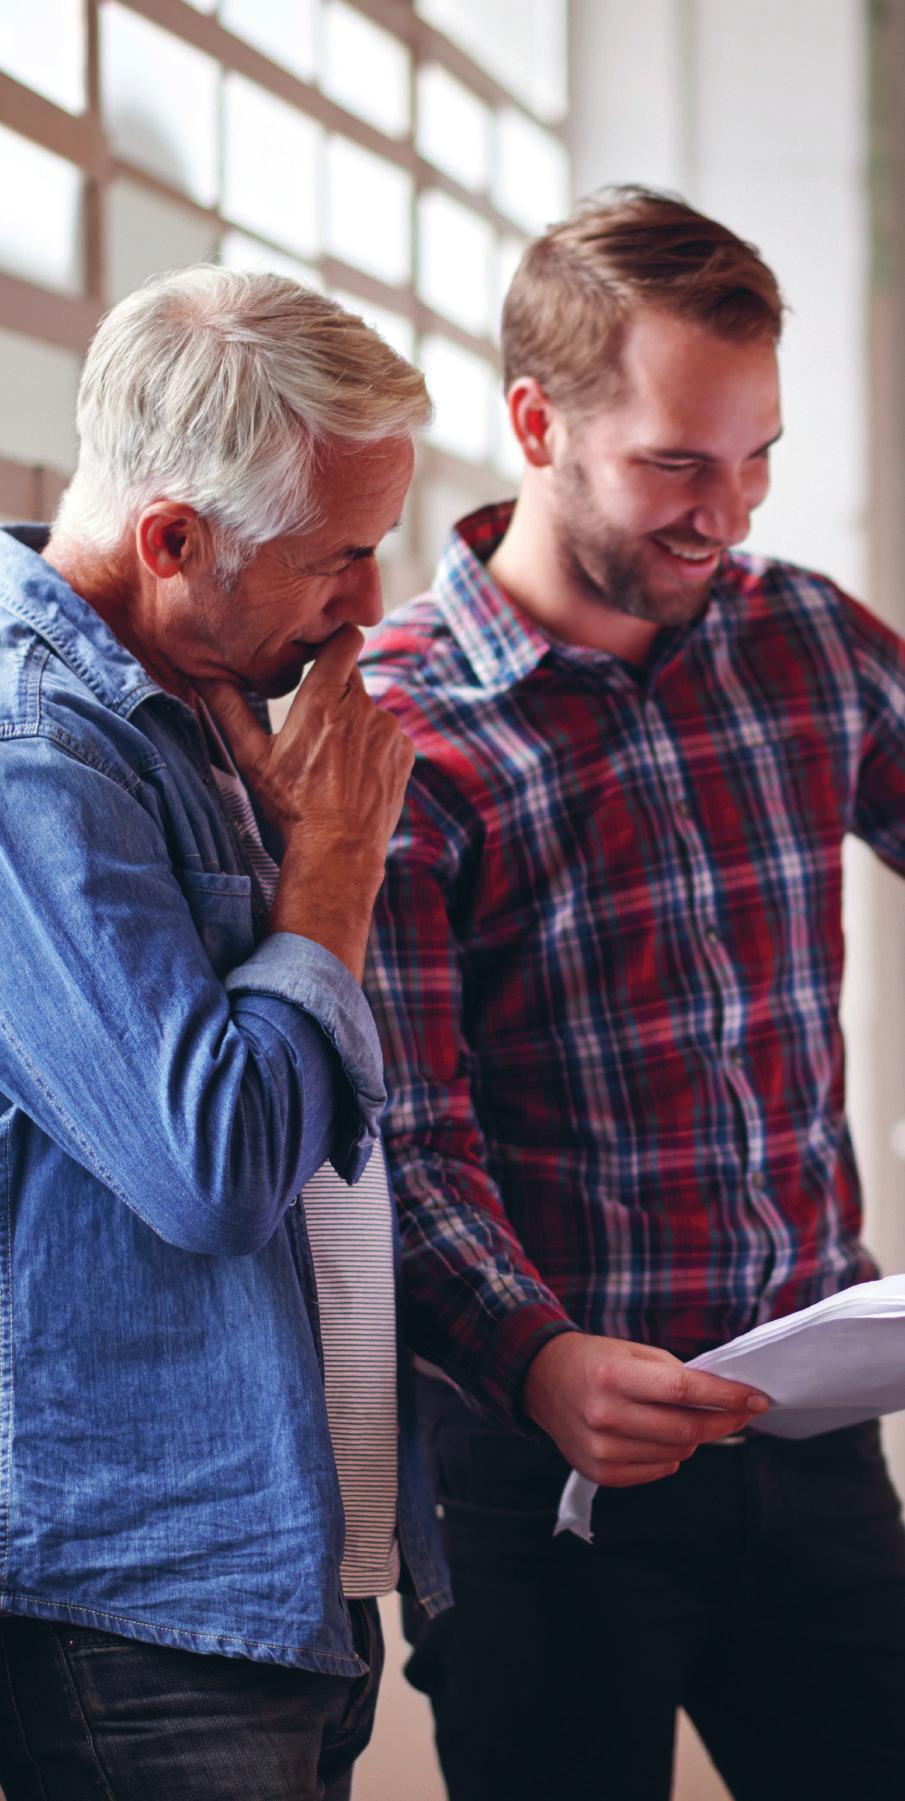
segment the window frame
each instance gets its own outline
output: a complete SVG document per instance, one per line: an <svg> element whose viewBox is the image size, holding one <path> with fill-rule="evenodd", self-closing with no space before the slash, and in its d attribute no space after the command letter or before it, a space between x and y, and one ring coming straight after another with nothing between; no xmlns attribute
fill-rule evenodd
<svg viewBox="0 0 905 1801"><path fill-rule="evenodd" d="M419 68L439 64L492 109L514 108L567 146L565 120L555 124L535 116L521 100L418 15L409 0L349 0L359 12L398 39L410 54L410 122L405 137L390 136L329 98L314 82L305 81L184 0L118 0L123 7L216 60L223 72L236 72L321 125L407 172L411 179L411 256L407 280L391 285L322 249L304 260L330 293L335 289L406 318L413 328L416 360L421 337L437 333L499 369L499 350L489 330L473 332L428 306L417 293L419 196L428 189L443 193L492 225L499 242L528 239L524 227L496 206L490 196L491 169L485 191L473 191L433 165L416 150ZM218 205L202 206L170 182L113 153L105 135L100 96L100 0L85 0L86 108L75 116L0 70L0 117L9 129L73 163L83 174L84 291L76 295L59 294L0 270L0 327L83 355L106 305L106 199L111 182L125 179L208 223L219 239L234 227L283 256L286 248L229 218ZM469 462L426 442L420 449L415 491L433 472L496 492L506 480L493 458ZM0 458L0 512L10 516L28 492L41 499L66 485L61 472L38 473L8 458Z"/></svg>

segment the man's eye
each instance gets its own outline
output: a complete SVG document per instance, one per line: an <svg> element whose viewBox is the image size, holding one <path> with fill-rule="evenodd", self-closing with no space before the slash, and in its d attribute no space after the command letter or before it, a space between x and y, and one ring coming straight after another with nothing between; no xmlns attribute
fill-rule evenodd
<svg viewBox="0 0 905 1801"><path fill-rule="evenodd" d="M679 463L675 462L663 462L653 459L650 465L661 472L673 475L686 475L694 472L698 466L695 462L691 461Z"/></svg>
<svg viewBox="0 0 905 1801"><path fill-rule="evenodd" d="M368 546L356 549L340 562L340 572L348 569L357 563L371 559L374 555L374 549Z"/></svg>

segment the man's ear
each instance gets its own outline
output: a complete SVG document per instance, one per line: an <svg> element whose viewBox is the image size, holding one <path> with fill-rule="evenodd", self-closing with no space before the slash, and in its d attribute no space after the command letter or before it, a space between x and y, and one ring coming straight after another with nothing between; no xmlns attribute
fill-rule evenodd
<svg viewBox="0 0 905 1801"><path fill-rule="evenodd" d="M547 467L553 460L553 434L560 418L539 382L533 377L526 376L517 379L508 390L507 401L511 425L526 460L532 467Z"/></svg>
<svg viewBox="0 0 905 1801"><path fill-rule="evenodd" d="M136 551L142 565L158 580L167 580L177 575L196 574L209 562L211 554L210 531L205 520L191 507L168 501L157 501L145 508L136 523L135 532Z"/></svg>

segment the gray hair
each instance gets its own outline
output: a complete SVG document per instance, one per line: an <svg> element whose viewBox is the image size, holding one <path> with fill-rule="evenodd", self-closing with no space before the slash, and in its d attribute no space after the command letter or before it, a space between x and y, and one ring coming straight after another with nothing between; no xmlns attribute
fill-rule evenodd
<svg viewBox="0 0 905 1801"><path fill-rule="evenodd" d="M362 321L323 295L276 274L239 272L202 264L154 279L113 308L100 323L84 364L78 399L79 463L58 511L54 530L111 553L146 504L164 498L189 505L212 525L221 573L237 572L262 543L284 533L308 529L318 518L315 484L319 454L336 441L363 444L414 433L428 422L431 409L422 376Z"/></svg>

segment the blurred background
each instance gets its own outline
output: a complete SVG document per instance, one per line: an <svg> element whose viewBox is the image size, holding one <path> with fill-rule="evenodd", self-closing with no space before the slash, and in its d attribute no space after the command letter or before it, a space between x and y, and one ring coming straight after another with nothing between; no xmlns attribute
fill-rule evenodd
<svg viewBox="0 0 905 1801"><path fill-rule="evenodd" d="M902 630L905 626L905 0L324 0L0 0L0 518L47 518L75 461L74 408L80 360L100 313L153 273L202 259L287 271L336 295L424 368L436 407L404 523L383 562L388 606L424 585L451 521L476 504L514 490L518 473L498 386L496 332L501 297L525 239L565 212L570 199L605 181L636 180L677 189L757 244L778 273L791 309L782 356L786 435L775 456L773 493L757 517L751 546L823 569ZM905 900L900 886L854 845L847 870L848 977L845 1005L852 1117L866 1191L869 1239L887 1272L905 1269ZM356 1776L355 1801L443 1801L425 1702L405 1688L394 1604L384 1608L390 1654L376 1737ZM674 1801L716 1801L725 1793L684 1723ZM886 1429L897 1480L905 1493L905 1415Z"/></svg>

